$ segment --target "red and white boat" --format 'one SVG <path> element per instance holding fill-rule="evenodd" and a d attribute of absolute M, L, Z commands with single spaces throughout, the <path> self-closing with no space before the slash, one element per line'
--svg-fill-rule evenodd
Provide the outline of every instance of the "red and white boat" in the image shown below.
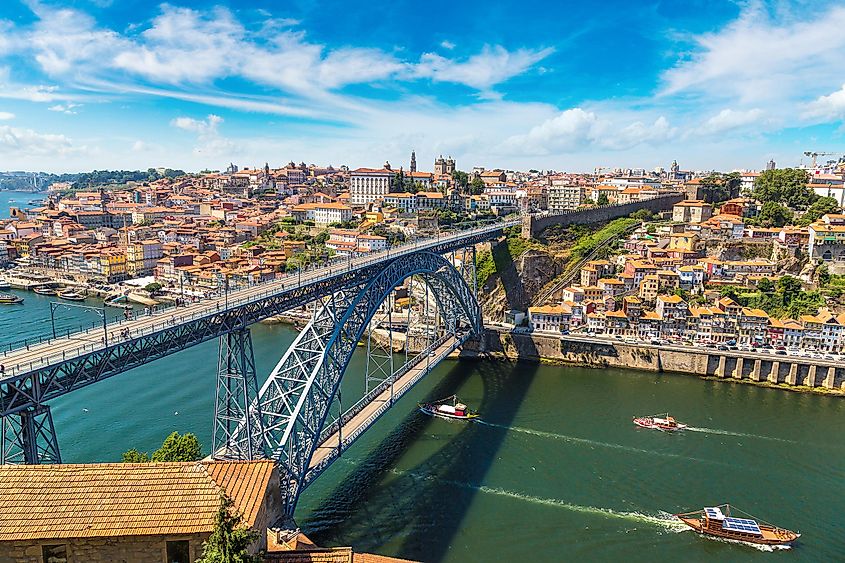
<path fill-rule="evenodd" d="M 655 429 L 668 432 L 680 431 L 686 429 L 688 425 L 678 422 L 671 416 L 667 413 L 663 414 L 639 417 L 634 417 L 633 420 L 634 424 L 642 428 Z"/>

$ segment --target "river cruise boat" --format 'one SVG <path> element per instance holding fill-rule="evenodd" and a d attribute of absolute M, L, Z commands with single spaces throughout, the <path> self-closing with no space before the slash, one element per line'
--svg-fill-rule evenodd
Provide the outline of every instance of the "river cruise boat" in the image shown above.
<path fill-rule="evenodd" d="M 640 427 L 650 429 L 655 429 L 667 432 L 672 432 L 686 429 L 688 425 L 678 422 L 671 416 L 667 413 L 640 417 L 634 417 L 633 420 L 634 424 Z"/>
<path fill-rule="evenodd" d="M 34 287 L 33 292 L 40 295 L 53 296 L 57 294 L 57 292 L 55 288 L 42 286 L 40 287 Z"/>
<path fill-rule="evenodd" d="M 0 278 L 0 289 L 9 289 L 11 288 L 11 284 L 3 278 Z"/>
<path fill-rule="evenodd" d="M 420 403 L 419 406 L 421 412 L 431 416 L 445 419 L 468 420 L 476 419 L 480 416 L 477 412 L 469 410 L 465 404 L 459 402 L 455 394 L 453 396 L 430 403 Z"/>
<path fill-rule="evenodd" d="M 65 290 L 57 293 L 58 297 L 65 300 L 76 301 L 85 301 L 85 296 L 75 291 L 71 290 Z"/>
<path fill-rule="evenodd" d="M 10 294 L 0 294 L 0 304 L 17 304 L 21 303 L 25 300 L 18 296 Z"/>
<path fill-rule="evenodd" d="M 727 504 L 714 507 L 706 507 L 699 511 L 675 514 L 682 522 L 700 534 L 709 536 L 754 544 L 771 545 L 789 545 L 800 537 L 798 533 L 750 518 L 741 518 L 733 516 L 731 512 L 751 516 Z"/>

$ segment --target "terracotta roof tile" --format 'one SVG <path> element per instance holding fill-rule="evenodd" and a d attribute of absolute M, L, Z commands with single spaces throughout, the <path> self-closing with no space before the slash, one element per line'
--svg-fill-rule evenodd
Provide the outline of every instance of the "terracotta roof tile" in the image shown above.
<path fill-rule="evenodd" d="M 255 522 L 266 490 L 270 483 L 274 466 L 273 461 L 233 462 L 202 461 L 182 463 L 30 465 L 0 465 L 0 540 L 48 539 L 160 534 L 184 534 L 210 531 L 219 505 L 220 493 L 225 491 L 250 525 Z"/>

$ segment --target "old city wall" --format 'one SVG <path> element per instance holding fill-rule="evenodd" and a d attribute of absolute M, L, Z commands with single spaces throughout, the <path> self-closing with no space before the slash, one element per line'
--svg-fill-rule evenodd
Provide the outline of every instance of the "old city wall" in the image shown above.
<path fill-rule="evenodd" d="M 621 217 L 625 217 L 638 210 L 645 209 L 655 212 L 671 209 L 674 204 L 685 199 L 685 194 L 673 193 L 659 196 L 651 199 L 623 204 L 615 204 L 558 214 L 542 215 L 526 215 L 523 219 L 522 236 L 526 238 L 534 237 L 545 229 L 553 225 L 589 224 L 606 222 Z"/>
<path fill-rule="evenodd" d="M 485 330 L 484 351 L 491 356 L 516 360 L 561 362 L 592 367 L 609 367 L 664 372 L 672 372 L 714 377 L 727 380 L 739 380 L 792 387 L 813 388 L 841 392 L 845 391 L 845 366 L 831 362 L 789 357 L 774 359 L 762 359 L 745 357 L 735 352 L 724 353 L 716 350 L 670 350 L 621 342 L 569 340 L 562 336 L 504 332 Z"/>

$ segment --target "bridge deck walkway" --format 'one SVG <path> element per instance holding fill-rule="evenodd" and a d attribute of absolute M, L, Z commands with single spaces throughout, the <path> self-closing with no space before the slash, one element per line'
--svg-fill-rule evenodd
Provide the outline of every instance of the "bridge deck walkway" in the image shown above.
<path fill-rule="evenodd" d="M 299 274 L 289 273 L 272 281 L 233 291 L 185 307 L 173 308 L 149 315 L 108 325 L 108 344 L 113 345 L 121 341 L 120 332 L 128 330 L 129 338 L 134 339 L 199 318 L 223 312 L 268 296 L 298 289 L 341 273 L 358 270 L 402 255 L 441 247 L 445 244 L 456 243 L 480 234 L 496 232 L 519 221 L 511 221 L 420 240 L 350 261 L 343 259 L 337 260 L 326 266 Z M 103 335 L 103 328 L 74 333 L 6 352 L 0 358 L 0 362 L 4 367 L 4 376 L 0 377 L 0 382 L 34 370 L 51 366 L 107 348 Z"/>
<path fill-rule="evenodd" d="M 386 404 L 399 398 L 427 371 L 435 365 L 456 346 L 456 338 L 452 337 L 447 339 L 428 354 L 418 363 L 395 381 L 392 389 L 388 388 L 371 401 L 366 407 L 341 427 L 340 431 L 332 434 L 322 443 L 317 446 L 309 464 L 309 470 L 313 469 L 337 451 L 339 441 L 347 439 L 354 436 L 374 422 L 379 410 Z"/>

